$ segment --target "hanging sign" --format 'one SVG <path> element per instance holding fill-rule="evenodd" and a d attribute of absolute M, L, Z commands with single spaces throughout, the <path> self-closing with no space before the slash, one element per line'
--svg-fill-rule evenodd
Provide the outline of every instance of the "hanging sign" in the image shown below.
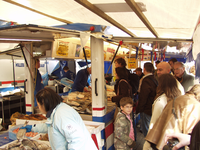
<path fill-rule="evenodd" d="M 69 46 L 69 42 L 59 41 L 58 42 L 58 49 L 56 51 L 56 55 L 61 56 L 68 56 Z"/>
<path fill-rule="evenodd" d="M 136 68 L 137 64 L 136 66 L 136 58 L 128 58 L 128 67 L 129 69 L 133 69 Z"/>

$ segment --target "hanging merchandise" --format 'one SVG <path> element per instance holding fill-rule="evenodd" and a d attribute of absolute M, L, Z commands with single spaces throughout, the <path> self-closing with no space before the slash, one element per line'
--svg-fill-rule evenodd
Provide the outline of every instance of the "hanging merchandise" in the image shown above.
<path fill-rule="evenodd" d="M 153 52 L 151 50 L 150 54 L 151 52 L 151 62 L 153 57 Z"/>
<path fill-rule="evenodd" d="M 163 56 L 163 60 L 165 60 L 165 51 L 164 49 Z"/>
<path fill-rule="evenodd" d="M 144 49 L 140 49 L 142 50 L 142 56 L 141 60 L 143 60 L 144 56 Z"/>
<path fill-rule="evenodd" d="M 156 57 L 156 52 L 154 52 L 154 60 L 155 62 L 157 55 Z"/>
<path fill-rule="evenodd" d="M 136 60 L 138 57 L 138 49 L 140 48 L 136 47 Z"/>
<path fill-rule="evenodd" d="M 163 61 L 163 53 L 161 51 L 161 60 L 159 61 Z"/>
<path fill-rule="evenodd" d="M 132 46 L 130 45 L 128 45 L 129 49 L 129 59 L 131 56 Z"/>
<path fill-rule="evenodd" d="M 149 52 L 147 50 L 146 54 L 147 52 L 147 60 L 149 60 Z"/>
<path fill-rule="evenodd" d="M 158 45 L 156 40 L 155 49 L 157 49 Z"/>
<path fill-rule="evenodd" d="M 160 60 L 160 55 L 158 51 L 157 54 L 157 60 Z"/>
<path fill-rule="evenodd" d="M 167 47 L 168 46 L 164 47 L 163 54 L 163 60 L 165 60 L 165 54 Z"/>

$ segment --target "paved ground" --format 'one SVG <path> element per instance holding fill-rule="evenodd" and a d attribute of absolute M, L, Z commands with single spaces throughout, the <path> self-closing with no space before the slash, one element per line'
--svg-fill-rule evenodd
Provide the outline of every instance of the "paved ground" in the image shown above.
<path fill-rule="evenodd" d="M 142 150 L 143 149 L 143 145 L 145 141 L 144 136 L 140 131 L 140 127 L 137 125 L 136 129 L 137 131 L 137 135 L 136 146 L 132 149 L 135 150 Z M 139 120 L 139 122 L 140 122 L 140 121 Z"/>

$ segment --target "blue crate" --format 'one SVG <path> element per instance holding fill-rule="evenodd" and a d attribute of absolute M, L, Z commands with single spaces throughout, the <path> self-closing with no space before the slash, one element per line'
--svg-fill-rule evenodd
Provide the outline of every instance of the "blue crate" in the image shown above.
<path fill-rule="evenodd" d="M 14 140 L 12 141 L 17 140 L 16 134 L 12 132 L 14 131 L 12 130 L 14 130 L 23 126 L 25 124 L 19 124 L 21 125 L 17 125 L 9 130 L 9 139 Z M 33 137 L 27 137 L 25 138 L 29 138 L 29 139 Z"/>

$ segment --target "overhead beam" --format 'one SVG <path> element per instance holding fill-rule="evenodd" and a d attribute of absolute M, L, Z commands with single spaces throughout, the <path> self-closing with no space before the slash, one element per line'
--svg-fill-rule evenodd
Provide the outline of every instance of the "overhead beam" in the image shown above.
<path fill-rule="evenodd" d="M 20 51 L 20 47 L 19 47 L 12 49 L 1 52 L 0 51 L 0 55 L 6 54 L 14 52 L 19 52 Z"/>
<path fill-rule="evenodd" d="M 126 2 L 129 6 L 136 14 L 140 19 L 152 33 L 157 39 L 158 37 L 158 33 L 156 31 L 145 16 L 141 11 L 139 7 L 137 5 L 134 0 L 125 0 Z"/>
<path fill-rule="evenodd" d="M 106 14 L 101 10 L 97 7 L 86 0 L 75 0 L 75 1 L 91 11 L 99 16 L 110 23 L 123 31 L 132 37 L 133 37 L 137 36 L 135 35 L 126 28 L 112 18 Z"/>
<path fill-rule="evenodd" d="M 44 13 L 31 8 L 21 4 L 13 1 L 11 0 L 4 0 L 4 1 L 15 5 L 26 9 L 34 12 L 48 17 L 56 20 L 59 21 L 69 24 L 73 23 L 67 20 L 52 16 Z"/>
<path fill-rule="evenodd" d="M 178 39 L 162 38 L 139 38 L 123 37 L 114 37 L 110 40 L 116 41 L 114 42 L 118 42 L 122 40 L 123 40 L 124 44 L 125 42 L 129 42 L 132 43 L 130 42 L 138 43 L 136 42 L 141 43 L 148 43 L 156 41 L 167 41 L 171 42 L 169 41 L 176 42 L 193 42 L 193 40 L 191 39 Z"/>
<path fill-rule="evenodd" d="M 8 55 L 17 57 L 21 57 L 21 56 L 8 53 L 5 54 Z"/>

